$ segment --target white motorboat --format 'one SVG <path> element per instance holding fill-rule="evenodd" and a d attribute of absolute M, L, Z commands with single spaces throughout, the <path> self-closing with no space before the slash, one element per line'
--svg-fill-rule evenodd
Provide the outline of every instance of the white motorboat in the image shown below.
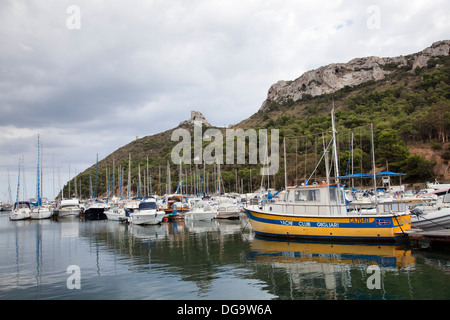
<path fill-rule="evenodd" d="M 240 217 L 240 209 L 238 205 L 234 200 L 227 198 L 219 198 L 218 200 L 217 213 L 216 218 L 219 219 L 239 219 Z"/>
<path fill-rule="evenodd" d="M 14 221 L 19 220 L 25 220 L 30 218 L 31 214 L 31 206 L 29 202 L 25 201 L 19 201 L 14 204 L 14 207 L 10 215 L 10 220 Z"/>
<path fill-rule="evenodd" d="M 58 215 L 58 217 L 78 217 L 80 214 L 82 210 L 78 199 L 77 198 L 74 198 L 70 199 L 63 199 L 60 204 L 59 208 L 57 209 Z"/>
<path fill-rule="evenodd" d="M 104 211 L 104 213 L 107 217 L 108 220 L 119 221 L 120 221 L 126 218 L 126 213 L 124 208 L 123 205 L 112 205 L 108 210 Z"/>
<path fill-rule="evenodd" d="M 156 198 L 148 198 L 140 202 L 138 208 L 133 211 L 128 217 L 128 221 L 133 224 L 148 224 L 153 225 L 161 223 L 165 215 L 165 211 L 159 211 L 157 205 Z"/>
<path fill-rule="evenodd" d="M 51 207 L 47 205 L 42 205 L 44 206 L 39 206 L 31 210 L 30 218 L 33 219 L 37 220 L 40 219 L 47 219 L 51 218 L 53 211 Z"/>
<path fill-rule="evenodd" d="M 99 200 L 96 200 L 88 204 L 84 212 L 86 218 L 91 219 L 105 219 L 106 217 L 107 216 L 103 213 L 106 211 L 110 208 L 109 204 Z"/>
<path fill-rule="evenodd" d="M 432 230 L 449 229 L 450 227 L 450 189 L 444 189 L 433 193 L 438 196 L 436 204 L 430 205 L 419 205 L 411 210 L 411 223 L 413 228 L 417 228 L 428 231 Z"/>
<path fill-rule="evenodd" d="M 446 207 L 442 208 L 432 211 L 422 211 L 419 206 L 411 210 L 411 224 L 412 228 L 416 228 L 428 231 L 434 230 L 449 229 L 450 227 L 450 207 Z"/>
<path fill-rule="evenodd" d="M 204 220 L 208 221 L 213 219 L 216 218 L 217 210 L 212 207 L 206 202 L 202 201 L 197 201 L 191 208 L 189 212 L 185 213 L 185 220 Z"/>

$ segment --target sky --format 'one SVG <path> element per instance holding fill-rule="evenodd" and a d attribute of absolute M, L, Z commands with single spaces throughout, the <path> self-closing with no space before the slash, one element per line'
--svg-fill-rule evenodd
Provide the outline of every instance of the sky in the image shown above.
<path fill-rule="evenodd" d="M 280 80 L 294 80 L 307 71 L 332 63 L 345 63 L 356 57 L 375 56 L 387 57 L 411 54 L 423 50 L 436 41 L 450 39 L 450 2 L 446 0 L 354 1 L 238 0 L 137 0 L 129 1 L 107 0 L 0 0 L 0 200 L 9 201 L 8 174 L 13 202 L 16 198 L 19 162 L 24 164 L 26 196 L 33 197 L 36 193 L 37 140 L 39 134 L 42 150 L 44 196 L 52 199 L 67 180 L 95 163 L 97 154 L 100 160 L 135 139 L 167 130 L 190 118 L 190 110 L 200 111 L 213 126 L 226 126 L 237 123 L 256 113 L 265 99 L 270 86 Z"/>

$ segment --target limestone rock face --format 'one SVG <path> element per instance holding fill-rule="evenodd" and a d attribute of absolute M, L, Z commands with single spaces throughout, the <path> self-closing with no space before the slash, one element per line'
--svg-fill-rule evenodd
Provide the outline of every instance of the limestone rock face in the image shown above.
<path fill-rule="evenodd" d="M 292 81 L 279 81 L 271 86 L 268 92 L 267 98 L 263 103 L 260 109 L 262 111 L 267 110 L 272 102 L 279 102 L 291 99 L 295 101 L 302 99 L 305 95 L 316 96 L 337 91 L 347 86 L 352 87 L 372 80 L 376 81 L 382 79 L 387 75 L 393 72 L 396 68 L 407 67 L 413 72 L 418 67 L 426 66 L 429 59 L 436 56 L 448 56 L 450 52 L 450 40 L 435 42 L 431 47 L 425 49 L 418 53 L 406 56 L 402 56 L 390 58 L 371 57 L 359 58 L 354 59 L 346 63 L 339 63 L 331 64 L 306 72 L 298 78 Z"/>

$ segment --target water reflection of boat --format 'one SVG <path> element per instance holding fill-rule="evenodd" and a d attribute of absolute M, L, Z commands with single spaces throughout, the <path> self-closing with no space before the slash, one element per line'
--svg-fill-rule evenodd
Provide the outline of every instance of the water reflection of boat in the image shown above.
<path fill-rule="evenodd" d="M 262 239 L 258 236 L 253 240 L 249 254 L 250 259 L 265 262 L 291 263 L 296 262 L 337 263 L 341 264 L 362 265 L 371 265 L 376 264 L 381 267 L 390 267 L 394 268 L 407 267 L 415 263 L 415 259 L 411 254 L 411 250 L 404 244 L 389 245 L 361 243 L 357 244 L 317 242 L 296 242 L 290 241 Z"/>
<path fill-rule="evenodd" d="M 146 226 L 134 224 L 128 226 L 128 230 L 129 230 L 131 235 L 136 238 L 142 241 L 150 241 L 160 239 L 165 237 L 166 235 L 165 231 L 161 225 L 160 224 L 156 225 Z"/>
<path fill-rule="evenodd" d="M 207 221 L 208 220 L 201 220 L 185 219 L 184 224 L 188 229 L 190 232 L 199 233 L 210 231 L 217 231 L 218 227 L 218 223 L 215 219 Z"/>

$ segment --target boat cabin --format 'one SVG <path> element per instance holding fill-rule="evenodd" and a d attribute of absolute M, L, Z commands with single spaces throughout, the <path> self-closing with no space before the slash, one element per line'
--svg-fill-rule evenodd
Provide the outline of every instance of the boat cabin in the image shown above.
<path fill-rule="evenodd" d="M 270 211 L 277 212 L 300 215 L 342 215 L 347 213 L 343 187 L 341 185 L 338 189 L 337 185 L 328 185 L 324 183 L 304 186 L 288 187 L 285 193 L 283 201 L 266 204 L 268 205 Z"/>
<path fill-rule="evenodd" d="M 348 203 L 345 198 L 345 191 L 343 186 L 338 186 L 335 184 L 328 185 L 324 183 L 305 186 L 288 187 L 285 193 L 283 201 L 264 204 L 264 209 L 274 213 L 278 213 L 300 215 L 322 215 L 333 216 L 371 214 L 380 214 L 404 212 L 407 208 L 404 202 L 399 200 L 383 201 L 376 203 L 372 202 L 368 203 L 357 203 L 359 202 Z"/>

